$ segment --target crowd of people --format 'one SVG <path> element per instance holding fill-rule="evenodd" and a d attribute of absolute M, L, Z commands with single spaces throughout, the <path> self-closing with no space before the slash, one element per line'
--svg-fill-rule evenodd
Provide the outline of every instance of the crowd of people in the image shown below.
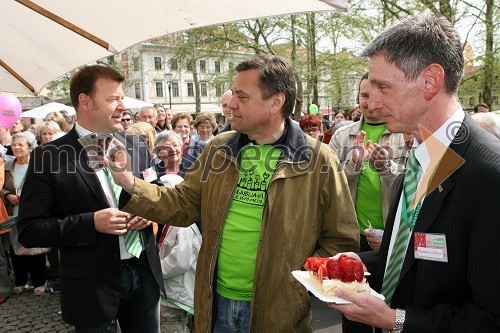
<path fill-rule="evenodd" d="M 60 112 L 50 113 L 36 129 L 19 120 L 11 129 L 0 128 L 0 182 L 5 213 L 18 221 L 11 231 L 0 233 L 0 304 L 12 294 L 22 294 L 30 283 L 37 297 L 48 291 L 60 293 L 63 320 L 83 332 L 141 332 L 312 332 L 309 292 L 289 274 L 302 268 L 308 256 L 334 257 L 344 252 L 362 262 L 370 273 L 370 286 L 385 296 L 385 301 L 369 295 L 340 290 L 337 295 L 352 303 L 327 305 L 343 313 L 343 332 L 371 332 L 375 329 L 397 332 L 499 332 L 500 326 L 499 280 L 500 276 L 498 233 L 500 173 L 500 117 L 479 106 L 471 118 L 458 104 L 457 89 L 463 70 L 463 58 L 459 36 L 451 24 L 439 16 L 416 16 L 388 29 L 370 43 L 362 54 L 370 59 L 368 72 L 359 79 L 358 104 L 347 112 L 336 112 L 330 125 L 317 115 L 306 114 L 297 122 L 291 118 L 296 98 L 296 80 L 291 62 L 279 56 L 260 55 L 239 64 L 230 90 L 222 94 L 220 102 L 226 123 L 219 127 L 212 113 L 174 113 L 163 105 L 144 106 L 136 114 L 122 105 L 124 76 L 110 67 L 98 65 L 83 67 L 71 79 L 70 94 L 77 121 Z M 444 238 L 433 257 L 417 249 L 416 236 Z M 9 281 L 9 269 L 14 273 L 14 287 Z"/>

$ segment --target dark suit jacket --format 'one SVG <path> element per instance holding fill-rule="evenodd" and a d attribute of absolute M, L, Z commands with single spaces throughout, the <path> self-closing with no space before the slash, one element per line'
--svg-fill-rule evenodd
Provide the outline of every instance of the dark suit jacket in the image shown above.
<path fill-rule="evenodd" d="M 414 238 L 412 234 L 398 284 L 393 296 L 391 307 L 407 309 L 404 332 L 416 332 L 420 333 L 433 332 L 500 332 L 500 141 L 478 127 L 467 114 L 464 121 L 450 148 L 464 159 L 465 163 L 426 197 L 415 225 L 414 232 L 445 234 L 448 254 L 448 263 L 415 259 L 413 250 L 414 246 Z M 379 263 L 377 271 L 377 290 L 380 291 L 387 259 L 388 249 L 398 203 L 402 188 L 402 176 L 397 185 L 398 191 L 389 214 L 379 256 Z M 446 173 L 449 166 L 442 162 L 438 167 L 436 174 Z"/>
<path fill-rule="evenodd" d="M 62 317 L 67 323 L 78 326 L 92 326 L 111 321 L 116 317 L 120 300 L 120 253 L 118 236 L 96 232 L 94 225 L 94 212 L 109 207 L 100 183 L 94 171 L 87 166 L 88 159 L 85 151 L 78 141 L 78 135 L 74 129 L 63 137 L 46 145 L 36 148 L 32 154 L 20 204 L 19 239 L 22 244 L 29 247 L 58 247 L 60 251 L 60 278 Z M 159 258 L 151 226 L 142 231 L 146 246 L 148 261 L 159 287 L 164 290 Z M 137 175 L 147 167 L 148 158 L 137 144 L 133 142 L 134 138 L 128 138 L 126 147 L 132 158 L 132 165 Z"/>

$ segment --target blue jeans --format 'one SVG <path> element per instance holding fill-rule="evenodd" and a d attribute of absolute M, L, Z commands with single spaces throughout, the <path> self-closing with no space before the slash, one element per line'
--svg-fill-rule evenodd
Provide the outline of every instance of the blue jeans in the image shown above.
<path fill-rule="evenodd" d="M 140 259 L 134 260 L 126 264 L 122 264 L 120 269 L 121 277 L 121 297 L 117 317 L 119 324 L 122 333 L 160 333 L 160 291 L 149 266 L 146 256 L 144 254 Z M 116 333 L 116 319 L 110 323 L 106 323 L 96 327 L 76 327 L 76 333 Z"/>
<path fill-rule="evenodd" d="M 217 310 L 215 326 L 213 333 L 245 333 L 249 332 L 250 320 L 251 302 L 231 300 L 223 297 L 216 293 L 216 312 Z"/>

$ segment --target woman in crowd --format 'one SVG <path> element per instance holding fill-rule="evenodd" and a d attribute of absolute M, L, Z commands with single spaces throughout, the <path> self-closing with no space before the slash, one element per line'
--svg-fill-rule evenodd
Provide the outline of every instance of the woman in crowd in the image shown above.
<path fill-rule="evenodd" d="M 187 113 L 177 113 L 172 119 L 172 127 L 173 131 L 180 135 L 183 141 L 182 152 L 182 156 L 186 156 L 188 152 L 192 127 L 193 125 L 193 120 L 192 116 Z"/>
<path fill-rule="evenodd" d="M 164 175 L 173 174 L 177 175 L 179 173 L 182 159 L 182 147 L 183 141 L 179 134 L 172 131 L 167 130 L 158 134 L 155 142 L 154 153 L 160 161 L 154 166 L 156 172 L 159 178 Z"/>
<path fill-rule="evenodd" d="M 185 173 L 191 166 L 198 157 L 200 156 L 208 142 L 214 137 L 213 133 L 217 126 L 216 119 L 213 113 L 205 112 L 200 112 L 197 116 L 194 122 L 194 126 L 197 132 L 196 134 L 191 137 L 189 145 L 188 154 L 184 156 L 182 161 L 181 170 L 179 174 L 182 177 L 184 177 Z"/>
<path fill-rule="evenodd" d="M 154 128 L 148 123 L 144 122 L 138 122 L 131 125 L 125 130 L 125 134 L 134 135 L 139 136 L 145 143 L 148 149 L 149 153 L 152 154 L 156 137 L 156 132 Z"/>
<path fill-rule="evenodd" d="M 4 230 L 0 235 L 0 304 L 4 303 L 11 293 L 11 284 L 8 271 L 8 261 L 7 252 L 10 246 L 10 240 L 9 233 Z M 0 224 L 7 221 L 8 217 L 3 200 L 0 200 Z M 3 189 L 4 179 L 4 163 L 2 158 L 0 158 L 0 185 Z M 0 128 L 5 129 L 0 125 Z"/>
<path fill-rule="evenodd" d="M 36 146 L 36 137 L 30 132 L 22 132 L 15 134 L 12 138 L 12 147 L 15 158 L 5 163 L 5 181 L 2 191 L 2 195 L 9 215 L 17 216 L 19 209 L 19 201 L 27 170 L 30 158 L 30 154 Z M 14 294 L 19 294 L 23 292 L 26 284 L 28 283 L 28 274 L 30 275 L 34 290 L 34 295 L 39 296 L 45 292 L 46 284 L 46 257 L 45 252 L 49 249 L 27 249 L 21 246 L 17 239 L 17 229 L 10 232 L 11 240 L 10 254 L 14 272 L 15 282 Z"/>
<path fill-rule="evenodd" d="M 308 114 L 300 118 L 299 124 L 303 132 L 304 132 L 310 136 L 320 141 L 321 141 L 323 136 L 322 127 L 322 121 L 319 117 L 315 115 Z"/>
<path fill-rule="evenodd" d="M 338 111 L 335 113 L 333 126 L 338 123 L 345 120 L 345 117 L 342 111 Z"/>
<path fill-rule="evenodd" d="M 57 138 L 58 134 L 62 132 L 61 128 L 59 126 L 56 122 L 52 121 L 44 121 L 38 128 L 38 136 L 42 145 L 52 141 L 56 138 Z"/>
<path fill-rule="evenodd" d="M 59 252 L 57 248 L 51 248 L 47 254 L 47 258 L 51 267 L 47 271 L 48 287 L 48 291 L 51 292 L 58 291 L 59 287 L 59 278 Z M 56 122 L 50 120 L 42 123 L 38 128 L 38 136 L 42 145 L 50 142 L 54 140 L 64 133 Z"/>
<path fill-rule="evenodd" d="M 354 107 L 348 112 L 345 118 L 347 119 L 345 120 L 351 120 L 355 122 L 359 120 L 361 116 L 361 112 L 359 108 L 360 107 Z"/>
<path fill-rule="evenodd" d="M 155 104 L 154 106 L 157 111 L 157 126 L 156 124 L 157 129 L 156 129 L 158 133 L 164 130 L 171 130 L 170 124 L 168 123 L 167 118 L 167 114 L 166 110 L 164 106 L 160 104 Z"/>
<path fill-rule="evenodd" d="M 62 132 L 67 132 L 68 123 L 67 123 L 65 118 L 61 112 L 57 111 L 49 113 L 48 113 L 43 120 L 46 121 L 52 121 L 56 122 L 59 126 Z"/>
<path fill-rule="evenodd" d="M 201 234 L 196 224 L 192 224 L 189 228 L 182 228 L 171 226 L 164 226 L 158 239 L 159 251 L 165 289 L 167 293 L 167 299 L 161 299 L 161 333 L 189 332 L 192 325 L 193 316 L 195 273 L 198 254 L 201 244 Z M 172 187 L 183 179 L 178 175 L 181 158 L 181 149 L 183 142 L 182 138 L 174 132 L 169 130 L 159 133 L 155 145 L 155 152 L 162 161 L 155 166 L 159 177 L 163 179 L 166 186 Z"/>

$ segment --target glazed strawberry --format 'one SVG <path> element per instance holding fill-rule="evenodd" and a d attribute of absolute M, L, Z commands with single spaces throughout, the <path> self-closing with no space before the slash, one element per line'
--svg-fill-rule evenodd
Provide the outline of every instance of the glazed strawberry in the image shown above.
<path fill-rule="evenodd" d="M 355 279 L 357 282 L 362 282 L 364 277 L 364 273 L 363 266 L 362 262 L 358 261 L 354 261 L 356 262 L 353 262 L 353 266 Z"/>
<path fill-rule="evenodd" d="M 355 281 L 354 266 L 354 264 L 352 260 L 340 260 L 340 257 L 339 259 L 339 263 L 342 274 L 341 281 L 344 282 L 349 283 Z"/>
<path fill-rule="evenodd" d="M 340 266 L 337 260 L 335 259 L 329 258 L 326 264 L 327 271 L 329 280 L 330 279 L 341 279 L 342 275 L 341 273 Z"/>
<path fill-rule="evenodd" d="M 318 272 L 319 266 L 322 264 L 326 264 L 328 258 L 312 257 L 310 257 L 306 259 L 306 262 L 304 266 L 305 269 L 310 271 L 317 272 Z"/>
<path fill-rule="evenodd" d="M 328 271 L 326 265 L 327 264 L 320 264 L 317 274 L 318 274 L 319 281 L 320 280 L 328 279 Z"/>

